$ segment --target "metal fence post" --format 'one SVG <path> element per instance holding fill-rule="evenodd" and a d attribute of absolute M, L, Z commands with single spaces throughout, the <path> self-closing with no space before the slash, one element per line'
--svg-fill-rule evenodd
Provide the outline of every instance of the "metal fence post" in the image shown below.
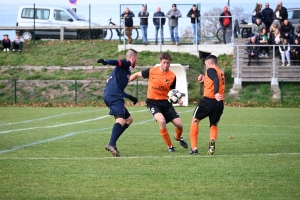
<path fill-rule="evenodd" d="M 74 100 L 76 106 L 77 104 L 77 80 L 75 80 L 74 88 L 75 90 L 75 97 Z"/>
<path fill-rule="evenodd" d="M 138 80 L 136 80 L 136 98 L 138 98 Z"/>
<path fill-rule="evenodd" d="M 18 103 L 17 102 L 17 81 L 15 78 L 14 83 L 14 104 Z"/>

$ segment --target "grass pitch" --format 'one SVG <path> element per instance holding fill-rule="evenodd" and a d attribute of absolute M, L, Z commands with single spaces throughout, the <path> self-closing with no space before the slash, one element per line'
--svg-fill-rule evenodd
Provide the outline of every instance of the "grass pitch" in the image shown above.
<path fill-rule="evenodd" d="M 188 150 L 184 149 L 173 139 L 174 131 L 172 124 L 167 125 L 177 153 L 169 153 L 158 131 L 158 126 L 145 107 L 128 107 L 135 121 L 121 137 L 117 143 L 121 158 L 114 158 L 104 148 L 109 140 L 114 118 L 107 115 L 108 108 L 22 108 L 6 107 L 0 109 L 0 199 L 179 199 L 298 199 L 300 195 L 299 187 L 300 173 L 300 127 L 299 123 L 300 115 L 299 109 L 251 108 L 236 108 L 226 107 L 223 115 L 219 124 L 219 135 L 216 145 L 216 151 L 214 156 L 206 156 L 209 133 L 209 124 L 207 119 L 200 122 L 200 133 L 198 139 L 199 155 L 189 155 Z M 184 137 L 190 145 L 189 138 L 189 127 L 194 107 L 182 107 L 176 108 L 182 119 L 184 126 Z"/>

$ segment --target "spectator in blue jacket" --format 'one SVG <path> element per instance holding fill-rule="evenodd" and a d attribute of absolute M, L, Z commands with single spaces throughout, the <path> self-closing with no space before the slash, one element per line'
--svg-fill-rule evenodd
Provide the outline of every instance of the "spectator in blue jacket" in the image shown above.
<path fill-rule="evenodd" d="M 273 21 L 273 9 L 269 8 L 269 3 L 267 3 L 266 2 L 265 7 L 262 11 L 263 18 L 262 21 L 265 25 L 266 27 L 267 32 L 269 32 L 270 27 Z"/>
<path fill-rule="evenodd" d="M 165 25 L 165 21 L 166 21 L 164 12 L 161 12 L 161 7 L 157 7 L 157 12 L 154 13 L 153 18 L 153 23 L 155 27 L 155 44 L 158 44 L 158 32 L 160 28 L 161 37 L 160 35 L 160 37 L 161 43 L 164 44 L 164 37 L 163 26 Z M 156 17 L 158 18 L 155 18 Z"/>
<path fill-rule="evenodd" d="M 124 12 L 121 15 L 121 17 L 125 19 L 125 34 L 128 38 L 128 43 L 131 44 L 132 44 L 133 40 L 131 36 L 132 36 L 133 23 L 133 19 L 131 18 L 135 17 L 134 13 L 133 12 L 128 9 L 130 8 L 126 8 Z"/>

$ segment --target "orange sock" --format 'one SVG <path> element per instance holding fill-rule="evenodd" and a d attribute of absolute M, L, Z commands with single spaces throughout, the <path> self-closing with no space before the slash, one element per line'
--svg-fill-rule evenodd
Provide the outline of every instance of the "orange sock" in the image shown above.
<path fill-rule="evenodd" d="M 164 129 L 160 129 L 160 133 L 164 140 L 167 146 L 168 147 L 173 146 L 171 142 L 171 141 L 167 128 L 162 128 Z"/>
<path fill-rule="evenodd" d="M 190 139 L 192 150 L 195 148 L 197 148 L 197 144 L 198 132 L 198 124 L 196 123 L 192 123 L 190 126 Z"/>
<path fill-rule="evenodd" d="M 218 134 L 218 130 L 217 126 L 213 125 L 210 127 L 210 140 L 213 139 L 216 141 L 217 139 Z"/>
<path fill-rule="evenodd" d="M 180 128 L 175 127 L 175 134 L 176 132 L 175 137 L 178 141 L 179 140 L 182 134 L 183 130 L 183 128 L 179 129 Z"/>

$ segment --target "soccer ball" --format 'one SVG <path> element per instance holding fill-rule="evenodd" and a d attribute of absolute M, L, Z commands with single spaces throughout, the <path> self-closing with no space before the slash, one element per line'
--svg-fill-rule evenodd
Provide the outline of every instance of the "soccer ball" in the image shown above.
<path fill-rule="evenodd" d="M 168 101 L 172 103 L 172 104 L 176 104 L 179 103 L 180 99 L 181 101 L 182 96 L 181 92 L 175 89 L 173 89 L 169 91 L 168 94 Z"/>

